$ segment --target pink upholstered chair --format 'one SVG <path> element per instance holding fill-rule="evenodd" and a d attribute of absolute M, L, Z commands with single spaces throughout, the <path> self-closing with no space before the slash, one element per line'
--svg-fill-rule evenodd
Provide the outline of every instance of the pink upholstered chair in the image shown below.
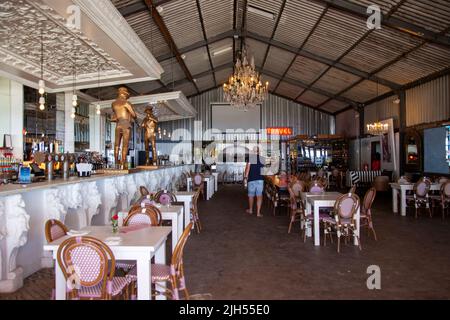
<path fill-rule="evenodd" d="M 406 201 L 409 206 L 414 205 L 415 209 L 415 218 L 418 219 L 419 209 L 424 208 L 428 211 L 431 218 L 432 218 L 432 212 L 430 208 L 430 200 L 429 196 L 430 184 L 430 180 L 426 178 L 421 178 L 414 186 L 413 191 L 414 191 L 413 195 L 406 195 Z"/>
<path fill-rule="evenodd" d="M 101 241 L 92 237 L 73 237 L 64 241 L 59 247 L 57 254 L 57 260 L 67 282 L 67 292 L 70 299 L 77 300 L 93 300 L 95 299 L 108 300 L 119 297 L 123 295 L 128 299 L 128 280 L 124 277 L 115 277 L 115 259 L 113 254 L 109 247 Z"/>
<path fill-rule="evenodd" d="M 321 182 L 317 181 L 313 181 L 310 186 L 310 188 L 309 192 L 312 193 L 320 193 L 324 192 L 325 188 Z"/>
<path fill-rule="evenodd" d="M 328 235 L 335 233 L 337 236 L 338 241 L 337 246 L 337 252 L 340 253 L 340 249 L 341 237 L 344 237 L 346 244 L 351 235 L 357 239 L 360 251 L 362 250 L 361 243 L 359 238 L 356 233 L 356 224 L 355 215 L 360 204 L 360 198 L 355 194 L 348 193 L 343 195 L 336 201 L 334 209 L 334 218 L 329 217 L 323 219 L 325 225 L 324 230 L 324 244 L 326 247 L 326 240 Z"/>
<path fill-rule="evenodd" d="M 151 278 L 152 284 L 154 284 L 154 291 L 155 295 L 164 295 L 174 300 L 180 300 L 180 291 L 184 291 L 184 299 L 189 300 L 189 293 L 186 286 L 184 271 L 183 258 L 185 245 L 193 227 L 192 221 L 185 229 L 176 246 L 173 252 L 170 265 L 152 264 L 151 271 L 152 271 Z M 137 280 L 137 269 L 135 268 L 126 276 L 131 283 L 135 284 Z M 162 282 L 170 282 L 170 289 L 164 292 L 158 291 L 158 284 Z"/>
<path fill-rule="evenodd" d="M 292 229 L 292 225 L 296 222 L 302 222 L 302 217 L 306 215 L 305 214 L 303 204 L 301 200 L 299 201 L 298 197 L 291 186 L 289 186 L 288 189 L 290 197 L 290 221 L 288 229 L 288 233 L 290 234 Z"/>
<path fill-rule="evenodd" d="M 52 242 L 62 237 L 67 235 L 68 229 L 61 221 L 55 219 L 51 219 L 45 222 L 45 233 L 46 239 L 48 243 Z"/>
<path fill-rule="evenodd" d="M 175 195 L 171 192 L 167 190 L 161 190 L 155 194 L 154 199 L 156 202 L 166 206 L 171 204 L 177 202 L 177 199 Z"/>
<path fill-rule="evenodd" d="M 294 193 L 295 197 L 299 197 L 301 192 L 304 192 L 307 188 L 306 184 L 304 181 L 296 180 L 295 182 L 290 185 L 290 187 Z"/>
<path fill-rule="evenodd" d="M 441 194 L 441 198 L 442 214 L 443 219 L 445 219 L 446 215 L 447 215 L 450 202 L 450 181 L 447 181 L 447 182 L 441 185 L 441 191 L 440 189 Z"/>
<path fill-rule="evenodd" d="M 371 208 L 374 201 L 377 193 L 375 188 L 371 188 L 366 192 L 361 208 L 360 221 L 361 219 L 361 227 L 366 226 L 369 232 L 371 230 L 375 240 L 377 241 L 377 237 L 373 224 Z"/>
<path fill-rule="evenodd" d="M 191 176 L 192 184 L 192 189 L 195 191 L 199 189 L 203 197 L 205 195 L 204 192 L 204 175 L 200 173 L 193 173 Z"/>
<path fill-rule="evenodd" d="M 150 205 L 145 205 L 141 207 L 132 208 L 129 212 L 126 218 L 124 219 L 123 224 L 125 226 L 139 225 L 160 226 L 162 223 L 162 219 L 160 210 L 154 206 Z"/>

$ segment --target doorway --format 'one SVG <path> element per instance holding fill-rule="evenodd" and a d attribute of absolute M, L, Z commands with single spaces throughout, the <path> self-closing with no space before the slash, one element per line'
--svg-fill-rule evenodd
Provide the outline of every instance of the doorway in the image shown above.
<path fill-rule="evenodd" d="M 371 170 L 373 171 L 377 171 L 381 170 L 381 143 L 378 141 L 371 143 Z"/>

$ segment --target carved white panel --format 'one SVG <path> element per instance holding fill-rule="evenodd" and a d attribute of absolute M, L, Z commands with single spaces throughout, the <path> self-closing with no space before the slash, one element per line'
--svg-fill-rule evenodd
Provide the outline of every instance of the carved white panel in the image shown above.
<path fill-rule="evenodd" d="M 118 179 L 108 179 L 105 181 L 104 194 L 104 199 L 103 208 L 105 216 L 104 219 L 105 224 L 109 223 L 111 219 L 111 211 L 113 208 L 117 207 L 118 203 L 119 195 L 120 195 L 117 187 L 118 183 L 117 184 Z"/>
<path fill-rule="evenodd" d="M 87 183 L 84 183 L 82 186 L 81 192 L 83 200 L 82 206 L 86 213 L 86 220 L 88 225 L 91 225 L 92 219 L 94 215 L 98 214 L 98 209 L 101 204 L 101 195 L 98 189 L 96 182 L 91 182 Z"/>
<path fill-rule="evenodd" d="M 116 178 L 116 184 L 117 190 L 119 194 L 127 194 L 128 192 L 128 191 L 125 178 L 126 178 L 125 176 L 121 176 Z"/>
<path fill-rule="evenodd" d="M 126 185 L 128 196 L 128 205 L 130 205 L 132 201 L 135 197 L 138 191 L 138 188 L 136 184 L 135 177 L 133 176 L 136 176 L 132 174 L 127 176 L 126 177 Z"/>
<path fill-rule="evenodd" d="M 46 216 L 44 220 L 55 219 L 59 220 L 63 222 L 63 218 L 65 215 L 65 208 L 61 200 L 60 193 L 57 188 L 51 188 L 53 189 L 48 189 L 44 191 L 44 196 L 45 212 Z"/>

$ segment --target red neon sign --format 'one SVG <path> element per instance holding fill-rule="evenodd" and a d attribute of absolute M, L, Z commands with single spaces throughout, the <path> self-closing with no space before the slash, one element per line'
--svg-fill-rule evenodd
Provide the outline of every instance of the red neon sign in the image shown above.
<path fill-rule="evenodd" d="M 289 136 L 293 134 L 293 129 L 290 127 L 271 127 L 266 129 L 267 134 L 270 135 Z"/>

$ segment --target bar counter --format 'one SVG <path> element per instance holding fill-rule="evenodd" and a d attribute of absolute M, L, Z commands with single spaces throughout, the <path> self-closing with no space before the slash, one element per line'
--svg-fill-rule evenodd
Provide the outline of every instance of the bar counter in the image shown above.
<path fill-rule="evenodd" d="M 109 225 L 111 216 L 118 211 L 128 208 L 139 195 L 139 186 L 145 186 L 150 190 L 168 189 L 171 185 L 177 189 L 178 185 L 182 183 L 183 174 L 195 169 L 193 165 L 183 165 L 179 166 L 161 167 L 156 169 L 139 171 L 131 173 L 104 173 L 82 178 L 76 177 L 39 182 L 23 186 L 18 184 L 0 185 L 0 292 L 14 292 L 23 285 L 23 279 L 41 269 L 53 266 L 51 254 L 42 250 L 43 246 L 46 242 L 44 228 L 45 222 L 49 219 L 57 219 L 63 222 L 71 229 L 78 229 L 93 225 Z"/>

